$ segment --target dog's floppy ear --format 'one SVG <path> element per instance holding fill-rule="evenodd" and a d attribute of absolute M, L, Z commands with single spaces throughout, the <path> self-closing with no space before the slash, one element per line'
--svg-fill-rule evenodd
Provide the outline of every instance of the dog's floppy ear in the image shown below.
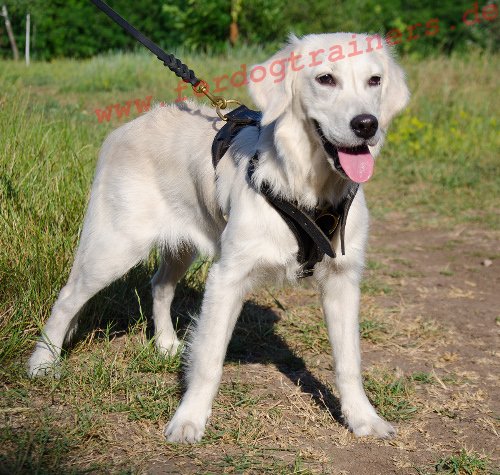
<path fill-rule="evenodd" d="M 298 38 L 291 34 L 287 45 L 281 50 L 264 63 L 252 66 L 248 80 L 250 93 L 253 100 L 257 107 L 263 112 L 262 125 L 268 124 L 279 118 L 291 104 L 292 98 L 293 85 L 295 81 L 296 72 L 291 70 L 290 61 L 290 57 L 292 53 L 298 55 L 297 47 L 299 42 Z"/>
<path fill-rule="evenodd" d="M 394 116 L 405 108 L 409 101 L 410 95 L 406 82 L 405 74 L 403 70 L 397 63 L 394 58 L 389 46 L 385 44 L 383 49 L 384 63 L 384 77 L 382 87 L 382 105 L 380 121 L 382 129 L 386 129 Z"/>

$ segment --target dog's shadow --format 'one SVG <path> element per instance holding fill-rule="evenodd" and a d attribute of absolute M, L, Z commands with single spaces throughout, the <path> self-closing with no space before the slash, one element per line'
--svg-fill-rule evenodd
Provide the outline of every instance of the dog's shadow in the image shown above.
<path fill-rule="evenodd" d="M 227 359 L 231 361 L 238 361 L 242 363 L 251 363 L 272 364 L 295 385 L 300 387 L 303 392 L 312 396 L 313 400 L 321 407 L 326 408 L 338 422 L 343 423 L 340 408 L 340 402 L 327 386 L 308 369 L 303 358 L 295 353 L 281 336 L 277 334 L 276 327 L 280 318 L 272 309 L 259 305 L 252 301 L 246 301 L 234 331 L 228 350 Z"/>
<path fill-rule="evenodd" d="M 296 354 L 282 337 L 275 330 L 280 318 L 272 309 L 247 300 L 235 328 L 225 360 L 247 364 L 257 363 L 264 364 L 272 364 L 295 385 L 299 386 L 304 393 L 309 394 L 318 405 L 329 411 L 334 419 L 343 424 L 339 400 L 326 385 L 309 371 L 302 357 Z M 147 318 L 147 336 L 152 339 L 154 330 L 151 317 L 152 313 L 151 288 L 149 284 L 150 272 L 145 266 L 136 267 L 124 278 L 116 282 L 92 299 L 81 312 L 79 328 L 73 342 L 79 341 L 90 331 L 100 330 L 96 332 L 116 336 L 128 333 L 137 321 Z M 203 295 L 203 286 L 186 277 L 177 286 L 172 307 L 172 315 L 179 337 L 184 336 L 192 323 L 192 316 L 199 314 Z"/>

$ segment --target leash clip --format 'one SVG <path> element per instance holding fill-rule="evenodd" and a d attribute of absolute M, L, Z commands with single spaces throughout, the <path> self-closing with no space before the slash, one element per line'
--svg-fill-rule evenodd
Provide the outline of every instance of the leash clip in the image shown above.
<path fill-rule="evenodd" d="M 202 93 L 210 100 L 212 104 L 216 109 L 218 116 L 224 121 L 228 121 L 228 117 L 220 111 L 227 108 L 228 104 L 235 104 L 242 105 L 239 101 L 232 99 L 227 99 L 221 96 L 216 96 L 211 93 L 208 88 L 207 83 L 203 80 L 199 80 L 201 81 L 192 88 L 195 93 Z"/>

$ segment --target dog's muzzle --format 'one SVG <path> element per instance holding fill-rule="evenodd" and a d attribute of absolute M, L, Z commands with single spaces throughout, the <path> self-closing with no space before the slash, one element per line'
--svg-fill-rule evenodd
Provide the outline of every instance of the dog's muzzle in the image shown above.
<path fill-rule="evenodd" d="M 355 147 L 350 147 L 336 146 L 326 138 L 321 127 L 317 121 L 313 120 L 317 132 L 322 142 L 324 148 L 326 152 L 333 161 L 336 171 L 344 177 L 349 179 L 357 183 L 363 183 L 369 180 L 373 174 L 374 166 L 374 159 L 367 145 L 363 144 Z M 375 131 L 369 138 L 375 134 L 378 127 L 378 121 L 374 116 L 370 116 L 375 120 L 376 124 L 370 120 L 371 126 L 365 121 L 366 130 L 365 134 L 371 133 L 375 125 Z M 368 114 L 364 114 L 356 117 L 368 116 Z"/>

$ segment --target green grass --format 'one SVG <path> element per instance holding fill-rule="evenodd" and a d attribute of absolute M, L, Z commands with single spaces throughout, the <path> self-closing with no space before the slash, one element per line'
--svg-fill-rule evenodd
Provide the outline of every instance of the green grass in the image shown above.
<path fill-rule="evenodd" d="M 7 453 L 0 454 L 0 464 L 2 468 L 2 473 L 8 473 L 14 475 L 29 473 L 36 473 L 41 475 L 57 473 L 63 459 L 71 449 L 77 446 L 79 440 L 85 439 L 85 432 L 75 432 L 72 436 L 62 431 L 54 431 L 53 419 L 50 415 L 44 414 L 37 418 L 30 431 L 18 433 L 13 428 L 7 428 L 0 432 L 0 443 L 11 445 L 14 439 L 15 443 Z M 63 472 L 76 475 L 88 471 L 74 469 Z"/>
<path fill-rule="evenodd" d="M 384 322 L 371 319 L 367 318 L 362 318 L 359 325 L 361 338 L 377 343 L 381 339 L 381 335 L 386 334 L 387 332 L 387 324 Z"/>
<path fill-rule="evenodd" d="M 154 59 L 145 54 L 101 56 L 87 61 L 57 60 L 50 63 L 34 63 L 29 67 L 11 62 L 0 62 L 0 371 L 2 416 L 25 420 L 24 425 L 3 425 L 0 432 L 1 454 L 11 473 L 55 473 L 63 463 L 67 473 L 79 473 L 69 462 L 72 452 L 95 446 L 96 459 L 85 466 L 110 468 L 103 448 L 108 444 L 109 428 L 131 421 L 155 429 L 153 434 L 162 434 L 159 426 L 173 413 L 181 394 L 180 357 L 162 358 L 148 337 L 147 317 L 151 316 L 150 277 L 156 264 L 155 255 L 93 299 L 83 310 L 85 324 L 69 358 L 64 359 L 60 379 L 27 380 L 24 367 L 28 354 L 69 272 L 94 171 L 98 150 L 106 134 L 128 118 L 99 123 L 93 110 L 151 95 L 155 101 L 175 100 L 177 80 Z M 413 97 L 409 110 L 395 121 L 366 195 L 375 219 L 392 213 L 417 226 L 472 224 L 488 228 L 498 228 L 496 193 L 499 188 L 498 151 L 498 100 L 495 58 L 472 54 L 465 57 L 437 58 L 423 62 L 405 61 Z M 279 325 L 276 314 L 256 305 L 247 305 L 229 350 L 234 358 L 245 358 L 250 350 L 262 355 L 264 365 L 272 360 L 294 372 L 304 371 L 304 362 L 287 345 L 299 354 L 323 355 L 330 352 L 324 324 L 309 317 L 316 311 L 306 306 L 287 310 L 272 294 L 269 304 L 286 313 Z M 418 408 L 413 401 L 414 384 L 430 384 L 430 375 L 399 376 L 372 373 L 365 378 L 369 394 L 381 413 L 393 421 L 412 418 Z M 226 439 L 237 445 L 263 429 L 252 411 L 261 403 L 252 386 L 237 382 L 220 388 L 229 416 L 240 409 L 251 412 L 241 429 L 215 420 L 207 444 Z M 264 473 L 310 473 L 296 450 L 284 457 L 272 457 L 259 446 L 247 453 L 221 454 L 215 470 Z M 242 64 L 253 64 L 265 58 L 263 51 L 246 49 L 221 57 L 181 55 L 205 80 L 239 70 Z M 208 264 L 199 261 L 185 279 L 176 297 L 175 316 L 180 331 L 185 331 L 199 306 Z M 381 319 L 368 315 L 361 322 L 362 336 L 376 345 L 394 331 Z M 364 282 L 362 291 L 371 296 L 391 294 L 393 288 L 374 275 Z M 234 87 L 226 93 L 251 105 L 246 89 Z M 431 335 L 437 330 L 424 320 L 416 325 L 414 333 Z M 159 450 L 164 450 L 162 435 L 148 435 Z M 272 406 L 266 416 L 280 419 L 282 408 Z M 368 268 L 382 274 L 386 267 L 371 261 Z M 441 461 L 442 470 L 452 470 L 454 461 Z M 172 453 L 194 454 L 188 449 L 174 448 Z M 138 115 L 132 107 L 129 118 Z"/>
<path fill-rule="evenodd" d="M 107 430 L 122 421 L 158 423 L 171 417 L 180 397 L 180 387 L 177 376 L 180 366 L 180 357 L 164 358 L 153 350 L 152 342 L 145 339 L 145 321 L 131 328 L 132 338 L 121 339 L 121 343 L 105 334 L 92 342 L 92 352 L 86 351 L 90 342 L 82 341 L 72 350 L 73 358 L 64 360 L 59 377 L 30 380 L 26 377 L 24 364 L 12 361 L 0 371 L 0 378 L 4 383 L 4 387 L 0 392 L 0 413 L 4 412 L 7 417 L 19 414 L 27 416 L 28 426 L 3 424 L 0 428 L 0 441 L 3 445 L 0 455 L 4 467 L 9 467 L 9 473 L 56 473 L 74 451 L 81 450 L 83 446 L 92 447 L 96 454 L 100 454 L 100 446 L 107 443 Z M 87 465 L 87 469 L 108 470 L 109 465 L 100 461 Z M 69 467 L 64 473 L 85 473 Z"/>
<path fill-rule="evenodd" d="M 458 454 L 445 457 L 439 460 L 435 467 L 436 472 L 440 474 L 461 475 L 478 475 L 487 473 L 488 463 L 486 458 L 472 451 L 468 451 L 463 448 Z"/>
<path fill-rule="evenodd" d="M 299 455 L 290 463 L 286 463 L 274 457 L 271 451 L 255 451 L 248 455 L 241 455 L 235 456 L 227 455 L 218 465 L 218 471 L 201 471 L 199 475 L 214 475 L 220 473 L 224 473 L 224 469 L 232 471 L 229 473 L 269 473 L 279 475 L 313 475 L 314 472 L 305 467 Z"/>
<path fill-rule="evenodd" d="M 388 371 L 374 371 L 369 373 L 365 374 L 364 382 L 364 386 L 368 396 L 376 408 L 380 415 L 390 421 L 404 421 L 412 418 L 419 409 L 412 400 L 414 389 L 413 377 L 397 376 Z"/>

